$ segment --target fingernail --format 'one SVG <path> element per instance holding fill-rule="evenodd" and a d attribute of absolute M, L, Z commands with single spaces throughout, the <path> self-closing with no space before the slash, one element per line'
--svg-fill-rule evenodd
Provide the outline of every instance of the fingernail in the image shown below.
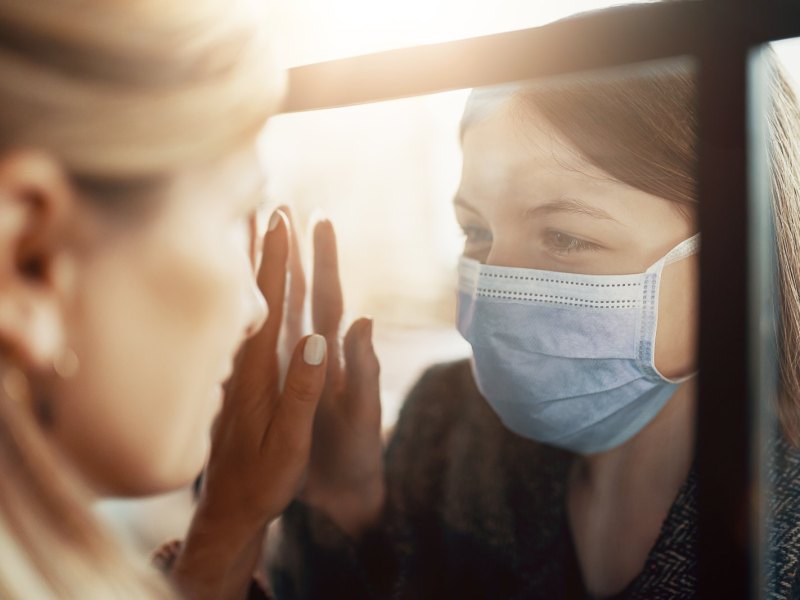
<path fill-rule="evenodd" d="M 317 334 L 312 334 L 307 340 L 304 347 L 303 357 L 306 364 L 314 366 L 321 364 L 325 356 L 326 348 L 326 341 L 324 337 Z"/>
<path fill-rule="evenodd" d="M 277 227 L 281 220 L 280 210 L 275 210 L 272 214 L 268 226 L 268 231 L 273 231 Z"/>

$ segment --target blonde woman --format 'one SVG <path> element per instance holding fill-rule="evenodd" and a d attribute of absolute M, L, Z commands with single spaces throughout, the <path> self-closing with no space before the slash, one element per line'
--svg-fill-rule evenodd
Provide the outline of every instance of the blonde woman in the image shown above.
<path fill-rule="evenodd" d="M 8 0 L 0 4 L 0 472 L 0 595 L 4 598 L 143 598 L 147 597 L 238 598 L 247 592 L 266 526 L 292 498 L 305 466 L 313 415 L 326 378 L 326 343 L 320 335 L 298 341 L 281 391 L 275 349 L 281 317 L 289 235 L 286 218 L 278 211 L 272 216 L 256 277 L 255 211 L 264 181 L 253 150 L 256 136 L 282 95 L 282 75 L 270 64 L 262 3 L 255 0 L 127 1 L 77 0 Z M 136 566 L 95 521 L 89 509 L 94 498 L 105 495 L 144 495 L 190 483 L 204 465 L 215 415 L 210 463 L 194 520 L 168 580 L 152 568 Z M 369 329 L 361 325 L 350 335 L 349 349 L 370 360 Z"/>

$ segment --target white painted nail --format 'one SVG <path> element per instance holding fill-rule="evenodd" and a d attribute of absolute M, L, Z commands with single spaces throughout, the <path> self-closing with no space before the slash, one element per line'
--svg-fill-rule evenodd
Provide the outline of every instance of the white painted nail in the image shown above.
<path fill-rule="evenodd" d="M 273 231 L 278 225 L 281 219 L 280 212 L 277 210 L 272 213 L 268 226 L 268 231 Z"/>
<path fill-rule="evenodd" d="M 304 347 L 303 354 L 304 361 L 308 364 L 314 366 L 321 364 L 325 356 L 326 350 L 326 341 L 324 337 L 317 334 L 312 334 L 307 340 Z"/>

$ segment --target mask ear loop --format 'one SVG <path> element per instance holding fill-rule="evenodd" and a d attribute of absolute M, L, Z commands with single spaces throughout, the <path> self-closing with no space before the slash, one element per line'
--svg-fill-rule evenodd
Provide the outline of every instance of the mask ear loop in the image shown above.
<path fill-rule="evenodd" d="M 700 248 L 700 238 L 701 234 L 698 233 L 681 242 L 674 247 L 665 255 L 660 259 L 651 265 L 645 272 L 650 273 L 658 272 L 665 266 L 681 260 L 698 252 Z"/>
<path fill-rule="evenodd" d="M 651 266 L 646 273 L 657 273 L 660 280 L 660 274 L 664 267 L 675 262 L 682 260 L 698 252 L 700 248 L 700 232 L 679 243 L 663 257 Z M 658 374 L 664 381 L 675 384 L 680 384 L 697 375 L 698 371 L 695 371 L 687 375 L 676 378 L 670 378 L 666 377 L 659 372 L 654 363 L 655 357 L 655 348 L 653 348 L 653 353 L 650 366 L 654 372 Z M 657 312 L 658 304 L 653 308 Z"/>
<path fill-rule="evenodd" d="M 665 265 L 668 264 L 679 261 L 698 252 L 700 248 L 700 238 L 701 234 L 698 233 L 680 243 L 667 254 L 665 258 Z"/>

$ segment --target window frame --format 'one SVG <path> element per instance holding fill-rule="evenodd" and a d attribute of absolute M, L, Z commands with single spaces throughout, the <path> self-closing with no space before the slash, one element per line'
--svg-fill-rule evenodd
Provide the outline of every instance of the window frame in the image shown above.
<path fill-rule="evenodd" d="M 690 55 L 698 61 L 698 171 L 699 221 L 704 243 L 700 258 L 700 316 L 697 445 L 699 525 L 699 565 L 698 598 L 759 598 L 765 595 L 767 547 L 765 521 L 769 491 L 765 463 L 774 420 L 769 404 L 758 399 L 773 396 L 777 388 L 776 321 L 772 292 L 776 283 L 765 114 L 768 100 L 764 66 L 759 57 L 765 43 L 800 36 L 800 2 L 789 0 L 686 0 L 671 2 L 631 5 L 591 12 L 543 26 L 439 44 L 426 45 L 296 67 L 288 70 L 288 91 L 282 113 L 316 110 L 607 68 Z"/>

